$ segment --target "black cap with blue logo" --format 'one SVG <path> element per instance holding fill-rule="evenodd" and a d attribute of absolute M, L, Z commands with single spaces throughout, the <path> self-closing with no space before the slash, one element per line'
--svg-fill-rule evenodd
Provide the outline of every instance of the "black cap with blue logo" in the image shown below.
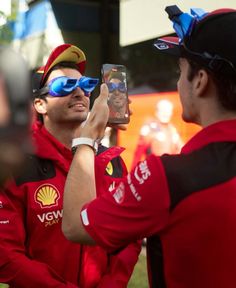
<path fill-rule="evenodd" d="M 236 10 L 227 8 L 215 10 L 209 13 L 206 12 L 202 9 L 191 9 L 189 13 L 184 13 L 175 5 L 172 6 L 167 6 L 165 10 L 168 14 L 170 19 L 173 23 L 173 27 L 178 37 L 164 37 L 157 39 L 154 45 L 158 50 L 178 57 L 188 58 L 202 65 L 214 73 L 220 73 L 227 76 L 236 76 L 236 33 Z"/>

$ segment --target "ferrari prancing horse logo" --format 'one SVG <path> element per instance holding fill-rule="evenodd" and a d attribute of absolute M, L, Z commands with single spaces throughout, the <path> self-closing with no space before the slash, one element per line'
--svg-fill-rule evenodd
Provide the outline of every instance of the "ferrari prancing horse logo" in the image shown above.
<path fill-rule="evenodd" d="M 113 173 L 113 167 L 111 162 L 110 161 L 107 165 L 106 170 L 107 173 L 111 176 Z"/>

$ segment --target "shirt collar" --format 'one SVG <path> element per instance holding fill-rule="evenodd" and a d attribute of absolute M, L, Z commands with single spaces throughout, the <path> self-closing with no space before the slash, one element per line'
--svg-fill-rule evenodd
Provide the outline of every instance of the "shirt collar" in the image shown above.
<path fill-rule="evenodd" d="M 61 154 L 68 159 L 72 159 L 72 153 L 70 149 L 69 149 L 55 138 L 55 137 L 48 132 L 44 125 L 43 124 L 41 131 L 44 136 L 48 139 L 59 152 Z"/>
<path fill-rule="evenodd" d="M 227 142 L 225 141 L 231 142 L 236 141 L 236 120 L 224 120 L 226 121 L 221 121 L 208 126 L 204 128 L 200 131 L 187 142 L 183 147 L 181 151 L 181 153 L 187 154 L 204 146 L 213 142 Z"/>
<path fill-rule="evenodd" d="M 57 160 L 60 159 L 66 159 L 70 161 L 72 160 L 72 154 L 70 150 L 66 146 L 61 143 L 52 135 L 48 132 L 42 123 L 36 122 L 35 122 L 33 126 L 33 135 L 34 141 L 36 146 L 37 154 L 39 157 Z"/>

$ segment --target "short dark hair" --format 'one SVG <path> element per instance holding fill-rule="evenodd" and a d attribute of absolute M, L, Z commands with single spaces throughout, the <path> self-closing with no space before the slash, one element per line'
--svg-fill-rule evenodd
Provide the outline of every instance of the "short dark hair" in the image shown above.
<path fill-rule="evenodd" d="M 234 111 L 236 111 L 236 82 L 234 76 L 230 77 L 230 76 L 226 77 L 223 75 L 219 73 L 215 73 L 209 70 L 200 64 L 190 59 L 186 58 L 188 62 L 190 67 L 187 77 L 189 81 L 192 81 L 197 72 L 201 69 L 204 69 L 212 79 L 216 87 L 218 99 L 223 108 L 227 110 Z"/>
<path fill-rule="evenodd" d="M 124 82 L 125 78 L 123 74 L 121 73 L 123 72 L 115 71 L 111 71 L 108 77 L 108 81 L 110 81 L 112 79 L 117 79 L 121 81 L 122 82 Z"/>

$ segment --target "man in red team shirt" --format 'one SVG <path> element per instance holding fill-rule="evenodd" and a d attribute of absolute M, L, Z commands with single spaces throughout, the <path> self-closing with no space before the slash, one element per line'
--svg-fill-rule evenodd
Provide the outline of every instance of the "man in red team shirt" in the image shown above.
<path fill-rule="evenodd" d="M 86 60 L 82 50 L 72 44 L 62 44 L 53 50 L 41 72 L 40 82 L 34 94 L 34 107 L 40 120 L 33 123 L 32 137 L 35 148 L 35 153 L 27 156 L 27 164 L 20 175 L 6 185 L 5 189 L 0 194 L 0 283 L 8 283 L 10 287 L 25 288 L 73 287 L 88 288 L 104 288 L 108 287 L 121 288 L 126 287 L 131 275 L 141 247 L 138 242 L 134 242 L 116 253 L 112 254 L 98 246 L 81 245 L 67 240 L 62 233 L 61 228 L 64 185 L 73 155 L 71 149 L 71 143 L 74 133 L 86 119 L 88 115 L 91 91 L 89 86 L 77 86 L 81 79 L 92 81 L 97 79 L 83 78 Z M 128 173 L 120 155 L 123 150 L 119 147 L 114 147 L 107 149 L 100 144 L 96 158 L 97 194 L 104 185 L 109 189 L 116 187 L 116 183 Z"/>
<path fill-rule="evenodd" d="M 173 22 L 178 38 L 170 37 L 158 39 L 155 45 L 161 51 L 171 53 L 179 57 L 180 75 L 178 82 L 178 89 L 183 109 L 182 116 L 186 122 L 192 122 L 202 126 L 202 130 L 186 143 L 179 155 L 164 155 L 160 157 L 151 155 L 144 161 L 138 164 L 126 178 L 109 194 L 105 194 L 94 200 L 96 191 L 94 183 L 94 155 L 92 141 L 102 136 L 107 119 L 107 89 L 102 85 L 102 92 L 95 105 L 88 121 L 78 136 L 91 138 L 91 144 L 80 139 L 68 176 L 65 188 L 63 230 L 68 239 L 80 242 L 98 243 L 109 251 L 115 251 L 135 239 L 146 237 L 150 287 L 187 288 L 234 288 L 236 283 L 236 138 L 236 9 L 222 9 L 207 13 L 200 9 L 193 9 L 190 14 L 184 13 L 175 6 L 170 6 L 165 9 Z"/>

